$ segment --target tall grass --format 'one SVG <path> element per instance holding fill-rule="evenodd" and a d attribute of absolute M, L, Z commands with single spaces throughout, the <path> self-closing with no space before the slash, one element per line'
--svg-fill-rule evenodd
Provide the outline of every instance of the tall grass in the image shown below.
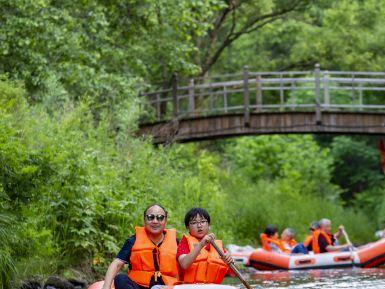
<path fill-rule="evenodd" d="M 13 229 L 14 220 L 9 214 L 0 213 L 0 240 L 1 244 L 0 251 L 0 283 L 1 289 L 7 289 L 11 288 L 11 282 L 17 271 L 17 269 L 11 254 L 13 250 L 13 242 L 18 241 L 14 238 Z"/>

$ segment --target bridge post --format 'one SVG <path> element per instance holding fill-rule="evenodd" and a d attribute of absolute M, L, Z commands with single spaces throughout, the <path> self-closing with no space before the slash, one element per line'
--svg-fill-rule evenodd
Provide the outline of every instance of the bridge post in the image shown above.
<path fill-rule="evenodd" d="M 321 86 L 320 69 L 320 64 L 318 63 L 316 64 L 315 65 L 315 69 L 314 73 L 315 81 L 315 92 L 316 110 L 316 123 L 317 125 L 321 125 L 322 123 L 321 111 L 320 94 L 321 89 L 320 84 Z"/>
<path fill-rule="evenodd" d="M 244 66 L 243 79 L 244 100 L 244 123 L 245 127 L 249 127 L 250 125 L 250 103 L 249 86 L 248 81 L 249 83 L 249 70 L 248 66 Z"/>
<path fill-rule="evenodd" d="M 256 98 L 257 112 L 263 111 L 262 110 L 262 84 L 261 75 L 258 74 L 256 77 Z"/>
<path fill-rule="evenodd" d="M 195 86 L 194 79 L 191 79 L 189 83 L 189 88 L 188 90 L 189 94 L 188 111 L 190 115 L 195 115 Z"/>
<path fill-rule="evenodd" d="M 330 103 L 330 98 L 329 81 L 329 72 L 325 70 L 323 78 L 324 88 L 324 103 L 325 109 L 329 109 Z"/>
<path fill-rule="evenodd" d="M 360 106 L 359 110 L 362 111 L 363 109 L 363 94 L 362 85 L 360 84 L 358 88 L 359 88 L 359 108 Z"/>
<path fill-rule="evenodd" d="M 179 106 L 178 99 L 178 86 L 177 82 L 178 80 L 177 73 L 174 73 L 173 76 L 172 86 L 173 104 L 173 117 L 175 120 L 178 116 L 178 104 Z"/>

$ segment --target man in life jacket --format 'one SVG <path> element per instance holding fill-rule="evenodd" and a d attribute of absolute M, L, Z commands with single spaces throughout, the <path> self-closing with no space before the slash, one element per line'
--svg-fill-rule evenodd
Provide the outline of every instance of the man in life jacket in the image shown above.
<path fill-rule="evenodd" d="M 144 227 L 135 227 L 135 234 L 127 239 L 124 245 L 114 260 L 110 265 L 105 276 L 105 280 L 102 289 L 110 289 L 113 281 L 116 289 L 140 289 L 149 288 L 155 285 L 173 285 L 177 282 L 179 269 L 176 259 L 176 254 L 178 241 L 176 237 L 176 231 L 173 229 L 165 229 L 167 221 L 167 212 L 161 205 L 155 204 L 146 208 L 144 212 Z M 128 264 L 129 269 L 127 274 L 118 274 L 125 264 Z"/>
<path fill-rule="evenodd" d="M 182 276 L 181 280 L 185 283 L 211 283 L 220 284 L 225 276 L 229 269 L 227 264 L 233 263 L 234 262 L 229 253 L 225 251 L 225 257 L 223 260 L 215 249 L 210 243 L 214 241 L 224 252 L 221 240 L 216 240 L 214 234 L 209 234 L 210 224 L 210 216 L 207 211 L 201 208 L 193 208 L 186 213 L 184 221 L 186 227 L 189 231 L 189 234 L 183 236 L 177 250 L 177 259 L 182 269 Z"/>
<path fill-rule="evenodd" d="M 341 245 L 337 245 L 336 242 L 343 233 L 344 228 L 341 224 L 338 229 L 337 233 L 333 235 L 332 232 L 332 222 L 328 219 L 324 218 L 319 221 L 320 229 L 313 231 L 312 248 L 314 254 L 324 253 L 328 252 L 345 251 L 349 250 L 350 244 Z"/>
<path fill-rule="evenodd" d="M 264 249 L 271 252 L 284 253 L 285 249 L 278 237 L 278 230 L 276 226 L 272 225 L 267 225 L 264 232 L 260 235 L 262 247 Z"/>

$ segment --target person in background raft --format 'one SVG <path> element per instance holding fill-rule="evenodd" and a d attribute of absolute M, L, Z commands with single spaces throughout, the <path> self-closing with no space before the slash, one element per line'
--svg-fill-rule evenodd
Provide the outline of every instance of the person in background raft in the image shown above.
<path fill-rule="evenodd" d="M 178 242 L 175 229 L 165 229 L 167 221 L 167 212 L 161 205 L 155 204 L 146 208 L 144 212 L 144 227 L 135 227 L 135 234 L 127 239 L 123 247 L 115 259 L 110 265 L 105 276 L 105 281 L 103 285 L 103 289 L 110 289 L 113 281 L 116 289 L 138 289 L 149 288 L 155 285 L 173 285 L 177 283 L 178 279 L 178 267 L 176 259 L 177 244 Z M 129 266 L 128 274 L 117 274 L 127 262 Z"/>
<path fill-rule="evenodd" d="M 330 220 L 324 218 L 319 221 L 320 229 L 313 231 L 312 247 L 314 254 L 324 253 L 328 252 L 345 251 L 349 250 L 351 245 L 347 244 L 343 245 L 337 245 L 337 241 L 343 233 L 344 228 L 341 224 L 338 229 L 337 234 L 336 232 L 333 236 L 331 232 L 332 228 L 332 224 Z"/>
<path fill-rule="evenodd" d="M 279 240 L 278 235 L 278 230 L 276 226 L 272 225 L 267 225 L 264 232 L 260 235 L 262 246 L 262 248 L 268 251 L 273 252 L 282 253 L 286 250 L 285 249 L 281 241 Z"/>
<path fill-rule="evenodd" d="M 311 252 L 312 250 L 312 243 L 314 231 L 318 230 L 320 229 L 319 222 L 317 221 L 313 221 L 310 225 L 310 229 L 309 227 L 310 232 L 308 236 L 305 239 L 303 243 L 299 243 L 292 249 L 291 253 L 294 254 L 308 254 L 310 250 Z"/>
<path fill-rule="evenodd" d="M 213 241 L 223 250 L 223 246 L 221 240 L 216 240 L 214 234 L 209 234 L 210 224 L 210 216 L 207 211 L 201 208 L 193 208 L 186 213 L 184 221 L 186 227 L 189 231 L 189 234 L 183 236 L 177 250 L 177 258 L 181 268 L 182 268 L 181 280 L 185 283 L 211 283 L 220 284 L 225 276 L 229 269 L 226 263 L 229 264 L 234 262 L 229 253 L 225 251 L 225 258 L 222 260 L 218 253 L 210 243 Z"/>
<path fill-rule="evenodd" d="M 294 229 L 290 228 L 285 228 L 281 235 L 281 243 L 284 249 L 284 253 L 291 253 L 292 250 L 297 244 L 296 240 L 294 239 L 295 237 L 295 233 Z"/>

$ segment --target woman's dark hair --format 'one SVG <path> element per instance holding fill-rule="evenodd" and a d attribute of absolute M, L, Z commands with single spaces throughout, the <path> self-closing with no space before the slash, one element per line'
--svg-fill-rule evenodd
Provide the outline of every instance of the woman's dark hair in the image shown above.
<path fill-rule="evenodd" d="M 310 225 L 310 230 L 312 231 L 316 230 L 320 228 L 320 225 L 318 221 L 313 221 Z"/>
<path fill-rule="evenodd" d="M 190 221 L 191 221 L 197 217 L 198 215 L 204 218 L 208 221 L 208 224 L 210 224 L 210 216 L 208 212 L 205 209 L 201 208 L 192 208 L 187 212 L 185 216 L 184 221 L 186 228 L 188 228 Z"/>
<path fill-rule="evenodd" d="M 168 214 L 166 210 L 162 205 L 155 203 L 153 204 L 152 204 L 145 208 L 143 215 L 144 219 L 145 218 L 148 210 L 152 207 L 157 206 L 161 208 L 165 213 L 165 217 L 167 218 L 167 214 Z"/>
<path fill-rule="evenodd" d="M 278 230 L 276 226 L 272 225 L 267 225 L 264 232 L 268 237 L 273 236 L 276 232 L 277 234 Z"/>

